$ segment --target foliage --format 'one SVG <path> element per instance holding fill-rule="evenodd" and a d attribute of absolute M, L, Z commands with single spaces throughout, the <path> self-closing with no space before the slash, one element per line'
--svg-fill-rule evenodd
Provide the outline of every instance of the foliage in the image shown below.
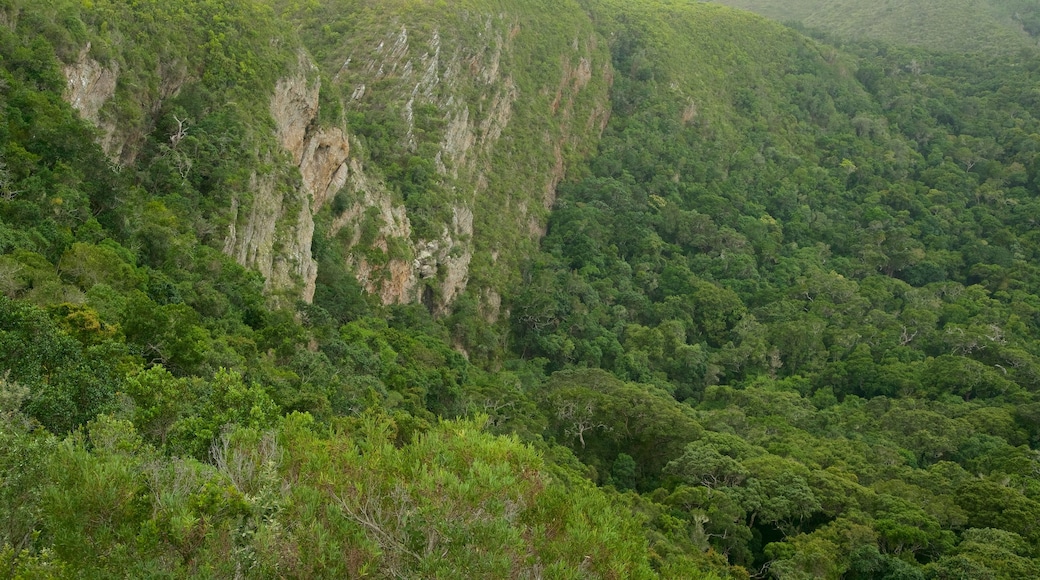
<path fill-rule="evenodd" d="M 854 0 L 825 1 L 819 0 L 715 0 L 719 3 L 759 13 L 783 22 L 795 22 L 824 31 L 839 38 L 878 39 L 887 43 L 908 45 L 952 52 L 1010 52 L 1029 46 L 1039 34 L 1040 5 L 1034 0 L 989 0 L 977 3 L 957 0 L 940 2 L 930 1 L 888 5 Z"/>
<path fill-rule="evenodd" d="M 1005 48 L 975 55 L 817 38 L 712 4 L 662 1 L 583 0 L 550 10 L 544 2 L 366 3 L 353 1 L 141 2 L 0 1 L 0 529 L 0 566 L 13 577 L 378 577 L 1030 578 L 1040 574 L 1038 451 L 1040 443 L 1040 239 L 1035 233 L 1040 164 L 1036 55 L 997 35 L 987 41 Z M 307 49 L 323 69 L 320 123 L 347 126 L 360 165 L 412 214 L 415 238 L 435 237 L 458 216 L 449 203 L 462 180 L 437 167 L 437 153 L 453 119 L 439 87 L 413 103 L 397 77 L 367 86 L 368 98 L 349 99 L 363 75 L 342 63 L 384 41 L 388 13 L 418 45 L 442 38 L 442 58 L 484 64 L 514 31 L 518 38 L 496 61 L 521 94 L 499 144 L 475 160 L 488 189 L 466 192 L 476 211 L 472 285 L 449 314 L 418 305 L 381 306 L 351 271 L 350 229 L 326 237 L 358 201 L 344 193 L 320 213 L 312 252 L 320 264 L 313 305 L 270 295 L 268 281 L 229 257 L 224 236 L 257 202 L 258 179 L 280 192 L 294 191 L 300 176 L 279 159 L 266 95 Z M 99 113 L 102 127 L 117 127 L 123 150 L 103 152 L 101 134 L 65 103 L 63 66 L 86 56 L 122 72 L 116 94 Z M 540 172 L 561 181 L 540 250 L 505 233 L 525 176 Z M 475 125 L 492 127 L 495 82 L 474 75 L 457 88 Z M 373 259 L 415 259 L 382 236 L 376 207 L 357 230 Z M 1023 0 L 1005 6 L 1031 35 L 1036 7 Z M 567 79 L 592 57 L 588 90 Z M 525 209 L 536 227 L 547 206 Z M 544 141 L 563 135 L 559 152 Z"/>

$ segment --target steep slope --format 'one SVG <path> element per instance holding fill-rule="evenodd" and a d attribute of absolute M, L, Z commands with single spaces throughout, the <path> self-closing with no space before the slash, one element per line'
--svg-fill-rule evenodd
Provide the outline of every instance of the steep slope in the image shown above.
<path fill-rule="evenodd" d="M 503 4 L 475 2 L 438 6 L 412 2 L 369 3 L 342 0 L 295 9 L 288 2 L 286 18 L 302 23 L 302 38 L 318 59 L 326 84 L 325 121 L 345 126 L 357 144 L 348 183 L 323 234 L 336 237 L 338 248 L 364 287 L 386 303 L 423 302 L 441 314 L 472 284 L 474 301 L 491 322 L 498 318 L 500 292 L 514 283 L 521 258 L 532 251 L 544 225 L 557 185 L 570 165 L 591 150 L 608 117 L 609 56 L 576 2 L 562 2 L 549 15 L 540 3 L 520 1 Z"/>
<path fill-rule="evenodd" d="M 1040 34 L 1040 4 L 1034 0 L 988 0 L 980 2 L 969 0 L 942 0 L 888 1 L 880 2 L 855 0 L 715 0 L 719 3 L 755 12 L 780 21 L 800 23 L 808 27 L 820 29 L 842 38 L 875 39 L 894 44 L 913 46 L 942 51 L 1003 53 L 1037 45 L 1037 38 Z"/>
<path fill-rule="evenodd" d="M 67 82 L 64 98 L 101 131 L 99 140 L 114 167 L 138 174 L 142 184 L 167 207 L 175 207 L 201 241 L 219 248 L 242 265 L 262 273 L 267 291 L 275 300 L 312 299 L 316 267 L 310 249 L 313 232 L 312 214 L 322 201 L 322 186 L 313 183 L 313 166 L 325 162 L 299 149 L 321 136 L 300 135 L 297 143 L 287 133 L 304 130 L 317 111 L 316 97 L 308 100 L 308 86 L 317 87 L 317 75 L 287 24 L 274 18 L 271 9 L 260 2 L 245 2 L 232 7 L 211 4 L 173 5 L 100 1 L 82 5 L 52 2 L 30 7 L 16 3 L 7 9 L 10 25 L 25 26 L 20 20 L 47 14 L 56 23 L 53 36 Z M 345 138 L 340 137 L 340 163 L 345 162 Z M 107 207 L 104 211 L 118 213 L 128 208 Z"/>
<path fill-rule="evenodd" d="M 443 314 L 475 278 L 472 302 L 492 321 L 499 317 L 500 292 L 512 282 L 521 256 L 531 251 L 543 228 L 554 192 L 567 167 L 590 150 L 608 117 L 609 58 L 577 4 L 565 5 L 550 18 L 536 4 L 514 3 L 507 8 L 475 4 L 447 11 L 412 3 L 329 3 L 296 9 L 286 4 L 282 20 L 265 1 L 246 3 L 212 28 L 212 7 L 196 6 L 187 11 L 100 1 L 68 13 L 82 18 L 77 37 L 64 42 L 66 99 L 101 130 L 104 149 L 120 165 L 149 167 L 152 178 L 208 206 L 196 219 L 206 222 L 204 241 L 217 244 L 236 261 L 263 274 L 271 295 L 311 302 L 320 284 L 319 301 L 335 311 L 342 290 L 331 282 L 349 274 L 385 304 L 423 302 Z M 200 150 L 219 150 L 230 135 L 241 142 L 242 157 L 215 159 L 221 174 L 236 177 L 218 183 L 196 172 Z M 182 29 L 198 31 L 199 38 L 177 36 Z M 289 29 L 301 28 L 306 49 Z M 244 33 L 250 21 L 266 23 Z M 319 276 L 319 258 L 327 271 Z"/>

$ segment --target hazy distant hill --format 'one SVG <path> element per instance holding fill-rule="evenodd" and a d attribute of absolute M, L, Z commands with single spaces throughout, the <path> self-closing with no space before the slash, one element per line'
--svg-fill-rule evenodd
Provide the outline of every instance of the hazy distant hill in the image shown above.
<path fill-rule="evenodd" d="M 887 0 L 876 1 L 854 0 L 717 0 L 723 4 L 752 11 L 780 21 L 794 21 L 842 36 L 870 38 L 946 51 L 1006 51 L 1037 44 L 1037 36 L 1040 31 L 1040 3 L 1035 0 Z"/>

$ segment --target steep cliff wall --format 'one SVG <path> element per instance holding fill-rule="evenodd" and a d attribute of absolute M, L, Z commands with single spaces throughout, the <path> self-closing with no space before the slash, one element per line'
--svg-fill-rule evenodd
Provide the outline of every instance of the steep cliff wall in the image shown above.
<path fill-rule="evenodd" d="M 593 149 L 608 117 L 609 55 L 577 4 L 565 2 L 551 15 L 530 2 L 515 2 L 507 9 L 473 6 L 437 10 L 413 3 L 389 2 L 376 7 L 345 1 L 331 3 L 330 12 L 304 18 L 304 40 L 320 60 L 343 114 L 345 129 L 357 137 L 343 198 L 350 201 L 327 233 L 343 243 L 347 262 L 363 285 L 387 303 L 422 302 L 442 313 L 471 286 L 491 318 L 498 317 L 499 292 L 516 281 L 518 265 L 542 233 L 556 187 L 570 163 Z M 351 235 L 336 235 L 345 228 Z"/>
<path fill-rule="evenodd" d="M 172 175 L 155 177 L 178 192 L 193 190 L 211 243 L 242 264 L 264 274 L 271 295 L 313 300 L 320 262 L 311 254 L 315 235 L 340 246 L 341 264 L 385 304 L 419 302 L 442 314 L 470 288 L 489 320 L 499 317 L 502 291 L 517 282 L 519 266 L 543 234 L 557 185 L 574 163 L 592 151 L 609 115 L 610 58 L 588 17 L 575 2 L 563 2 L 550 14 L 534 0 L 516 1 L 507 8 L 478 2 L 446 8 L 399 1 L 373 4 L 348 0 L 330 0 L 300 13 L 285 13 L 267 38 L 252 39 L 278 64 L 259 76 L 241 56 L 230 80 L 213 72 L 228 63 L 210 52 L 174 54 L 162 47 L 141 67 L 133 53 L 113 51 L 113 37 L 96 32 L 105 43 L 104 57 L 94 58 L 89 44 L 65 65 L 66 99 L 101 130 L 101 142 L 111 158 L 122 165 L 173 166 Z M 216 162 L 227 164 L 225 182 L 191 173 L 200 151 L 216 151 Z M 301 40 L 284 31 L 299 25 Z"/>
<path fill-rule="evenodd" d="M 64 97 L 80 114 L 85 119 L 96 125 L 104 131 L 103 146 L 110 155 L 119 155 L 113 143 L 116 126 L 111 123 L 103 123 L 100 114 L 102 108 L 115 94 L 119 72 L 118 64 L 113 62 L 106 66 L 89 56 L 91 46 L 89 42 L 80 52 L 76 60 L 63 66 L 63 71 L 67 80 L 67 86 Z"/>
<path fill-rule="evenodd" d="M 208 14 L 205 6 L 194 7 L 198 12 L 167 14 L 162 7 L 97 6 L 81 15 L 85 21 L 100 25 L 64 65 L 66 100 L 100 130 L 99 141 L 112 162 L 140 174 L 151 195 L 172 201 L 187 198 L 199 213 L 183 221 L 196 223 L 196 233 L 244 266 L 257 270 L 266 278 L 265 288 L 275 301 L 311 300 L 318 268 L 310 252 L 314 229 L 313 215 L 345 182 L 349 143 L 340 128 L 316 128 L 320 79 L 317 68 L 281 22 L 235 44 L 224 40 L 224 56 L 212 45 L 202 51 L 184 32 L 206 36 Z M 255 6 L 234 14 L 243 22 L 255 20 Z M 184 20 L 167 28 L 148 30 L 162 19 Z M 126 38 L 147 38 L 144 46 L 125 44 Z M 106 19 L 110 9 L 120 10 L 118 18 Z M 237 68 L 222 70 L 232 58 Z"/>
<path fill-rule="evenodd" d="M 307 303 L 313 299 L 318 267 L 311 250 L 314 233 L 314 215 L 345 184 L 350 147 L 345 134 L 338 128 L 325 129 L 316 127 L 321 79 L 309 57 L 300 51 L 295 70 L 288 76 L 278 80 L 270 101 L 269 110 L 274 121 L 277 140 L 301 178 L 294 187 L 280 189 L 273 174 L 262 176 L 253 175 L 250 189 L 253 195 L 252 207 L 249 215 L 240 215 L 236 201 L 232 209 L 233 215 L 223 250 L 243 265 L 256 268 L 265 275 L 270 290 L 297 293 Z"/>

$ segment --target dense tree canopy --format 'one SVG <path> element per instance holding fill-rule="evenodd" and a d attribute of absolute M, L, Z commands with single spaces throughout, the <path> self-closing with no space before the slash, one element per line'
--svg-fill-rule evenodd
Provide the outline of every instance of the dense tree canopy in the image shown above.
<path fill-rule="evenodd" d="M 435 315 L 423 304 L 386 306 L 365 293 L 337 246 L 318 234 L 312 248 L 321 268 L 312 305 L 265 293 L 265 279 L 228 256 L 222 242 L 230 200 L 250 193 L 251 167 L 265 163 L 279 188 L 300 179 L 265 156 L 274 141 L 265 95 L 299 49 L 321 54 L 322 40 L 344 33 L 324 2 L 30 2 L 0 1 L 0 522 L 0 568 L 13 577 L 221 577 L 1028 578 L 1040 575 L 1040 217 L 1040 59 L 1033 48 L 1003 52 L 1000 57 L 808 36 L 744 13 L 704 3 L 606 0 L 580 1 L 611 54 L 611 115 L 599 140 L 568 151 L 569 177 L 561 182 L 541 247 L 528 255 L 495 323 L 475 290 Z M 135 159 L 107 159 L 91 126 L 63 100 L 63 70 L 90 43 L 91 55 L 118 66 L 141 91 L 161 91 L 156 68 L 173 62 L 194 80 L 149 112 L 122 90 L 113 120 L 140 139 Z M 329 104 L 366 143 L 361 153 L 414 208 L 432 204 L 419 228 L 435 228 L 443 208 L 426 149 L 402 143 L 400 111 Z M 342 0 L 352 31 L 363 33 L 375 13 Z M 175 144 L 168 135 L 181 119 L 192 118 L 191 136 Z M 421 109 L 419 128 L 437 134 L 442 120 Z M 346 209 L 341 199 L 317 217 L 329 223 Z M 465 9 L 491 14 L 499 4 L 473 0 Z M 524 114 L 533 143 L 545 127 Z"/>

